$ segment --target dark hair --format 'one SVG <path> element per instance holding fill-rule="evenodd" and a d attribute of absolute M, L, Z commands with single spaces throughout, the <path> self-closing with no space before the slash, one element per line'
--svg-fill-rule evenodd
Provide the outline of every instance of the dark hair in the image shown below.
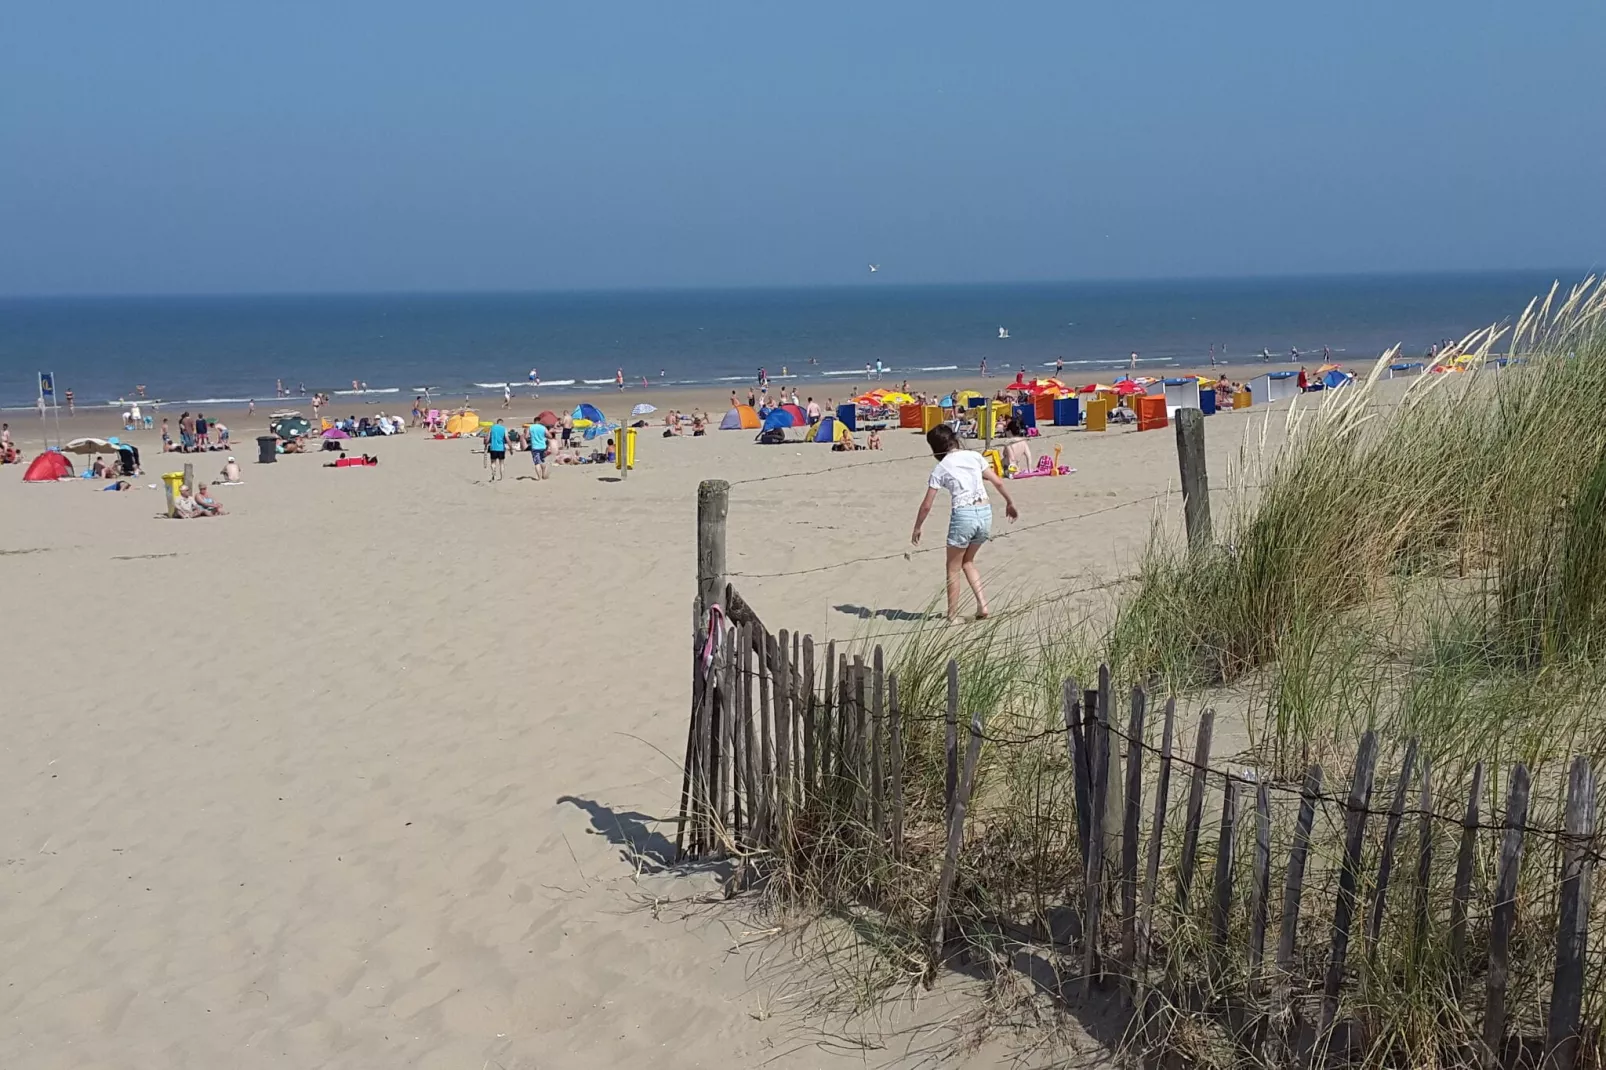
<path fill-rule="evenodd" d="M 949 425 L 944 423 L 936 426 L 927 433 L 926 438 L 933 455 L 939 459 L 954 451 L 963 448 L 957 432 Z"/>

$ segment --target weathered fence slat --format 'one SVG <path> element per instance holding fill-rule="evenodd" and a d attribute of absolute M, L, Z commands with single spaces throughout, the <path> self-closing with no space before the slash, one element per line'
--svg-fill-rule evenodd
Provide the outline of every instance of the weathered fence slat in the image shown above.
<path fill-rule="evenodd" d="M 776 773 L 774 787 L 776 835 L 784 838 L 790 818 L 791 797 L 791 700 L 793 691 L 790 655 L 790 634 L 783 628 L 778 635 L 775 651 L 776 659 L 774 680 Z"/>
<path fill-rule="evenodd" d="M 1356 760 L 1346 807 L 1346 830 L 1345 849 L 1335 907 L 1329 962 L 1325 979 L 1317 1039 L 1317 1047 L 1327 1044 L 1336 1015 L 1360 879 L 1361 858 L 1378 747 L 1376 731 L 1367 730 L 1362 737 Z"/>
<path fill-rule="evenodd" d="M 728 631 L 722 638 L 718 655 L 716 714 L 718 726 L 717 754 L 718 786 L 716 802 L 719 823 L 722 829 L 722 853 L 725 846 L 734 842 L 735 820 L 733 808 L 734 790 L 734 764 L 732 751 L 733 691 L 731 683 L 735 655 Z"/>
<path fill-rule="evenodd" d="M 950 659 L 947 666 L 947 698 L 945 728 L 945 750 L 944 815 L 948 814 L 952 809 L 958 778 L 958 735 L 959 673 L 957 660 Z"/>
<path fill-rule="evenodd" d="M 925 981 L 928 988 L 935 976 L 944 944 L 947 909 L 957 870 L 958 855 L 962 844 L 964 823 L 982 740 L 981 716 L 978 712 L 972 719 L 963 772 L 947 822 L 947 836 L 934 913 L 928 965 Z"/>
<path fill-rule="evenodd" d="M 1099 702 L 1097 710 L 1103 738 L 1101 762 L 1104 769 L 1101 789 L 1105 797 L 1102 824 L 1105 842 L 1103 858 L 1107 867 L 1112 867 L 1119 861 L 1122 824 L 1124 819 L 1123 785 L 1119 774 L 1120 760 L 1119 722 L 1114 713 L 1114 690 L 1108 664 L 1100 664 L 1099 669 Z M 1107 881 L 1112 875 L 1107 872 L 1100 876 Z M 1117 770 L 1117 775 L 1109 776 L 1109 769 Z M 1111 726 L 1116 726 L 1116 731 L 1111 731 Z"/>
<path fill-rule="evenodd" d="M 1270 789 L 1267 780 L 1262 777 L 1257 784 L 1255 809 L 1256 821 L 1255 851 L 1252 866 L 1250 935 L 1248 949 L 1249 987 L 1252 992 L 1257 986 L 1264 955 L 1265 938 L 1269 912 L 1271 836 Z"/>
<path fill-rule="evenodd" d="M 802 734 L 803 762 L 801 778 L 803 796 L 811 800 L 817 789 L 817 731 L 818 709 L 815 685 L 815 649 L 812 635 L 805 635 L 802 642 L 802 690 L 804 707 L 802 713 Z"/>
<path fill-rule="evenodd" d="M 1430 897 L 1433 849 L 1434 804 L 1432 782 L 1432 758 L 1424 755 L 1422 765 L 1419 810 L 1418 853 L 1413 910 L 1413 934 L 1411 958 L 1413 970 L 1418 970 L 1427 950 L 1430 919 Z"/>
<path fill-rule="evenodd" d="M 775 638 L 761 629 L 758 636 L 763 650 L 757 658 L 759 711 L 758 731 L 760 751 L 758 824 L 760 831 L 760 844 L 768 847 L 773 838 L 775 827 L 774 763 L 770 670 L 775 654 Z"/>
<path fill-rule="evenodd" d="M 1177 908 L 1186 911 L 1197 858 L 1198 846 L 1201 829 L 1213 730 L 1214 710 L 1207 708 L 1202 713 L 1196 737 L 1192 774 L 1185 818 L 1184 837 L 1178 875 Z"/>
<path fill-rule="evenodd" d="M 762 809 L 755 721 L 755 710 L 753 694 L 754 678 L 754 624 L 745 623 L 740 626 L 741 633 L 738 645 L 741 662 L 738 687 L 743 754 L 743 768 L 745 787 L 747 832 L 749 843 L 757 845 L 761 831 Z"/>
<path fill-rule="evenodd" d="M 835 779 L 832 794 L 838 806 L 851 808 L 853 801 L 848 771 L 848 738 L 853 727 L 853 669 L 848 662 L 848 655 L 842 654 L 837 660 L 837 729 L 832 746 L 837 754 L 837 761 L 832 768 L 832 775 Z"/>
<path fill-rule="evenodd" d="M 1386 898 L 1390 881 L 1396 842 L 1401 825 L 1408 792 L 1412 782 L 1419 741 L 1415 736 L 1408 741 L 1391 806 L 1385 822 L 1385 833 L 1378 865 L 1375 891 L 1369 923 L 1365 935 L 1365 943 L 1369 954 L 1375 951 L 1386 912 Z"/>
<path fill-rule="evenodd" d="M 1279 985 L 1286 987 L 1293 973 L 1304 879 L 1316 809 L 1323 788 L 1324 774 L 1320 765 L 1312 765 L 1308 769 L 1304 780 L 1301 805 L 1296 824 L 1285 877 L 1280 935 L 1276 965 L 1279 975 Z"/>
<path fill-rule="evenodd" d="M 1474 856 L 1481 815 L 1480 811 L 1486 765 L 1480 761 L 1475 764 L 1463 821 L 1451 904 L 1449 940 L 1450 975 L 1452 988 L 1458 995 L 1464 970 L 1468 912 L 1473 876 Z"/>
<path fill-rule="evenodd" d="M 1072 766 L 1074 799 L 1080 857 L 1085 872 L 1089 863 L 1088 849 L 1090 793 L 1090 766 L 1086 744 L 1086 737 L 1082 730 L 1082 706 L 1079 691 L 1075 679 L 1063 680 L 1063 711 L 1066 733 L 1067 753 Z"/>
<path fill-rule="evenodd" d="M 902 716 L 899 700 L 897 674 L 893 672 L 887 676 L 889 731 L 889 766 L 891 802 L 891 851 L 894 859 L 900 859 L 903 853 L 904 819 Z"/>
<path fill-rule="evenodd" d="M 852 740 L 852 762 L 850 768 L 854 794 L 853 817 L 863 826 L 867 820 L 869 807 L 868 742 L 868 713 L 865 692 L 867 676 L 863 655 L 855 655 L 853 665 L 853 722 L 851 726 Z"/>
<path fill-rule="evenodd" d="M 789 704 L 791 715 L 789 734 L 791 759 L 790 778 L 793 785 L 791 797 L 795 800 L 801 799 L 803 792 L 805 737 L 805 728 L 804 724 L 808 693 L 804 691 L 803 666 L 801 651 L 801 633 L 794 632 L 792 636 L 792 654 L 789 660 L 791 689 L 789 693 Z"/>
<path fill-rule="evenodd" d="M 1547 1053 L 1554 1070 L 1571 1070 L 1577 1060 L 1584 981 L 1585 956 L 1588 943 L 1588 912 L 1595 859 L 1589 843 L 1594 833 L 1596 783 L 1588 759 L 1578 755 L 1570 768 L 1564 823 L 1563 858 L 1558 911 L 1558 940 L 1547 1034 Z"/>
<path fill-rule="evenodd" d="M 1485 1067 L 1492 1068 L 1502 1065 L 1505 1032 L 1506 996 L 1510 967 L 1509 958 L 1511 934 L 1515 918 L 1517 885 L 1524 844 L 1524 830 L 1527 820 L 1530 786 L 1529 771 L 1520 763 L 1512 768 L 1489 932 L 1489 961 L 1483 1029 L 1484 1046 L 1483 1061 Z"/>
<path fill-rule="evenodd" d="M 688 720 L 687 740 L 684 759 L 680 809 L 677 821 L 676 844 L 676 860 L 683 859 L 692 811 L 692 784 L 695 767 L 695 752 L 697 729 L 697 711 L 700 705 L 702 681 L 701 676 L 701 658 L 702 642 L 700 634 L 694 633 L 692 647 L 692 698 Z"/>
<path fill-rule="evenodd" d="M 1211 911 L 1211 941 L 1218 956 L 1224 951 L 1228 939 L 1234 872 L 1238 802 L 1242 784 L 1235 779 L 1225 778 L 1223 807 L 1215 862 Z"/>
<path fill-rule="evenodd" d="M 838 688 L 837 679 L 838 658 L 835 640 L 828 640 L 824 668 L 824 680 L 816 736 L 816 790 L 821 793 L 822 798 L 828 797 L 833 759 L 831 741 L 833 737 Z"/>
<path fill-rule="evenodd" d="M 1153 912 L 1156 899 L 1171 772 L 1176 703 L 1173 696 L 1166 703 L 1152 827 L 1148 847 L 1138 954 L 1136 969 L 1140 973 L 1146 968 L 1152 941 Z"/>
<path fill-rule="evenodd" d="M 870 778 L 871 821 L 874 838 L 879 841 L 886 836 L 884 820 L 884 795 L 883 734 L 885 678 L 882 646 L 878 645 L 873 650 L 871 690 Z"/>
<path fill-rule="evenodd" d="M 1127 768 L 1121 862 L 1122 916 L 1122 962 L 1135 977 L 1138 937 L 1138 869 L 1142 800 L 1142 769 L 1145 753 L 1139 744 L 1143 739 L 1147 695 L 1141 687 L 1134 687 L 1131 694 L 1131 705 L 1127 736 Z"/>
<path fill-rule="evenodd" d="M 1100 691 L 1101 705 L 1092 712 L 1091 733 L 1089 738 L 1091 811 L 1085 898 L 1083 972 L 1083 993 L 1090 992 L 1099 968 L 1098 947 L 1101 931 L 1105 876 L 1106 845 L 1108 841 L 1105 809 L 1108 798 L 1109 762 L 1111 753 L 1107 706 L 1101 704 L 1106 691 Z M 1107 667 L 1101 667 L 1101 676 L 1107 681 Z"/>

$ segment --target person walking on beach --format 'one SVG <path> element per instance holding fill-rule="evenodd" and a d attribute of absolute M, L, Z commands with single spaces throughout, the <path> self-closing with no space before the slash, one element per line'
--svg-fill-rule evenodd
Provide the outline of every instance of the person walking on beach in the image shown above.
<path fill-rule="evenodd" d="M 979 372 L 980 377 L 985 378 L 988 376 L 987 360 L 983 358 L 980 363 Z"/>
<path fill-rule="evenodd" d="M 527 430 L 527 437 L 537 480 L 545 480 L 548 475 L 548 456 L 549 442 L 547 427 L 538 420 L 531 424 Z"/>
<path fill-rule="evenodd" d="M 1129 370 L 1136 370 L 1138 361 L 1138 353 L 1134 351 L 1130 353 Z"/>
<path fill-rule="evenodd" d="M 74 392 L 69 389 L 64 391 L 63 396 L 68 412 L 69 416 L 75 415 L 74 402 Z"/>
<path fill-rule="evenodd" d="M 622 368 L 616 369 L 616 375 L 615 379 L 618 391 L 623 393 L 624 389 L 624 378 L 622 372 Z"/>
<path fill-rule="evenodd" d="M 976 620 L 986 619 L 990 615 L 975 559 L 980 547 L 991 536 L 992 510 L 986 486 L 990 482 L 1002 495 L 1006 504 L 1006 516 L 1012 521 L 1018 518 L 1018 511 L 1006 485 L 978 452 L 965 449 L 954 429 L 941 423 L 927 434 L 927 442 L 938 462 L 928 480 L 928 488 L 917 513 L 911 539 L 912 545 L 919 546 L 923 526 L 932 508 L 939 490 L 947 489 L 951 496 L 951 512 L 946 543 L 946 581 L 947 615 L 950 621 L 960 621 L 961 576 L 968 583 L 977 603 Z"/>
<path fill-rule="evenodd" d="M 510 384 L 503 383 L 503 400 L 502 407 L 505 411 L 511 408 L 512 394 Z"/>
<path fill-rule="evenodd" d="M 254 399 L 248 399 L 248 418 L 254 415 L 255 408 Z"/>
<path fill-rule="evenodd" d="M 507 446 L 507 432 L 502 418 L 498 418 L 487 433 L 486 448 L 489 457 L 490 471 L 490 481 L 496 481 L 502 478 Z"/>
<path fill-rule="evenodd" d="M 1059 377 L 1063 375 L 1064 367 L 1064 362 L 1062 357 L 1056 357 L 1055 370 L 1056 377 Z"/>
<path fill-rule="evenodd" d="M 1209 362 L 1211 367 L 1216 367 L 1216 358 L 1215 345 L 1212 343 L 1209 348 Z"/>

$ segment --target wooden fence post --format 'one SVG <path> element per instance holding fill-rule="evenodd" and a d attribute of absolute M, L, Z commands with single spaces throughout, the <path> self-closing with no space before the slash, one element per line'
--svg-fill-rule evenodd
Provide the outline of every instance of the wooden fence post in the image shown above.
<path fill-rule="evenodd" d="M 1147 857 L 1137 969 L 1140 974 L 1146 968 L 1152 939 L 1153 914 L 1156 897 L 1171 772 L 1176 701 L 1172 696 L 1166 703 L 1153 821 Z"/>
<path fill-rule="evenodd" d="M 944 797 L 944 817 L 952 810 L 958 778 L 958 744 L 957 727 L 959 696 L 958 660 L 950 659 L 947 666 L 947 697 L 945 731 L 945 757 L 946 763 Z"/>
<path fill-rule="evenodd" d="M 801 778 L 803 795 L 811 801 L 817 789 L 817 709 L 815 681 L 815 650 L 812 634 L 803 637 L 802 650 L 803 665 L 802 674 L 803 709 L 802 724 L 802 740 L 803 756 Z"/>
<path fill-rule="evenodd" d="M 1212 528 L 1204 433 L 1204 416 L 1198 408 L 1180 408 L 1175 414 L 1176 434 L 1186 530 L 1190 548 L 1197 550 L 1208 545 L 1212 538 Z"/>
<path fill-rule="evenodd" d="M 1491 1070 L 1502 1065 L 1506 1014 L 1506 993 L 1509 977 L 1509 955 L 1511 934 L 1515 919 L 1517 885 L 1524 843 L 1524 830 L 1527 820 L 1530 786 L 1529 771 L 1520 763 L 1513 767 L 1510 780 L 1502 841 L 1492 909 L 1489 938 L 1489 962 L 1485 1008 L 1483 1065 Z"/>
<path fill-rule="evenodd" d="M 1450 977 L 1453 991 L 1459 996 L 1464 970 L 1468 911 L 1473 875 L 1475 845 L 1480 823 L 1480 810 L 1485 770 L 1484 762 L 1480 761 L 1475 765 L 1463 820 L 1451 906 L 1449 939 Z"/>
<path fill-rule="evenodd" d="M 1112 867 L 1119 861 L 1122 824 L 1125 812 L 1123 782 L 1119 775 L 1120 763 L 1118 734 L 1119 723 L 1114 710 L 1114 697 L 1111 674 L 1107 663 L 1099 666 L 1099 702 L 1096 712 L 1102 743 L 1099 758 L 1101 765 L 1101 791 L 1104 796 L 1104 803 L 1102 827 L 1104 836 L 1103 858 L 1106 866 Z M 1101 879 L 1109 879 L 1113 874 L 1101 873 Z M 1109 775 L 1112 768 L 1117 775 Z"/>
<path fill-rule="evenodd" d="M 791 754 L 791 700 L 793 691 L 790 657 L 789 632 L 783 628 L 779 633 L 774 651 L 776 660 L 774 671 L 775 720 L 774 720 L 776 772 L 773 795 L 775 803 L 775 827 L 778 845 L 784 843 L 790 814 Z"/>
<path fill-rule="evenodd" d="M 1264 955 L 1265 938 L 1269 912 L 1271 836 L 1270 793 L 1268 781 L 1262 776 L 1257 783 L 1255 808 L 1256 822 L 1256 836 L 1252 870 L 1250 939 L 1248 948 L 1249 990 L 1254 993 L 1259 981 Z"/>
<path fill-rule="evenodd" d="M 759 776 L 758 754 L 755 736 L 753 691 L 754 637 L 755 626 L 749 622 L 740 626 L 738 649 L 741 659 L 741 668 L 738 692 L 741 708 L 740 718 L 742 727 L 743 769 L 746 790 L 747 830 L 749 843 L 757 845 L 762 828 L 762 789 Z"/>
<path fill-rule="evenodd" d="M 1396 840 L 1402 822 L 1407 793 L 1412 782 L 1419 741 L 1413 736 L 1408 742 L 1394 795 L 1386 821 L 1384 838 L 1379 863 L 1372 911 L 1365 935 L 1367 954 L 1375 952 L 1386 910 L 1386 897 L 1390 881 Z"/>
<path fill-rule="evenodd" d="M 1177 907 L 1179 911 L 1186 911 L 1197 858 L 1198 844 L 1201 829 L 1213 730 L 1214 710 L 1207 708 L 1202 712 L 1196 738 L 1192 774 L 1185 818 L 1184 838 L 1178 876 Z"/>
<path fill-rule="evenodd" d="M 1411 959 L 1413 971 L 1418 971 L 1427 949 L 1430 919 L 1430 892 L 1432 869 L 1432 841 L 1434 824 L 1431 756 L 1423 756 L 1419 808 L 1418 857 L 1415 892 L 1413 937 Z"/>
<path fill-rule="evenodd" d="M 728 512 L 729 482 L 715 479 L 701 481 L 698 491 L 696 567 L 697 571 L 698 629 L 706 627 L 707 615 L 711 607 L 721 601 L 727 584 L 726 527 Z"/>
<path fill-rule="evenodd" d="M 889 749 L 891 788 L 891 851 L 894 859 L 901 859 L 903 853 L 904 819 L 902 721 L 896 672 L 887 676 L 888 696 L 888 710 L 890 722 Z"/>
<path fill-rule="evenodd" d="M 758 735 L 760 764 L 758 792 L 760 801 L 757 809 L 763 846 L 769 846 L 775 831 L 774 753 L 773 749 L 770 666 L 774 656 L 775 639 L 760 627 L 758 634 L 761 650 L 757 655 L 758 691 L 759 712 Z"/>
<path fill-rule="evenodd" d="M 1317 1049 L 1327 1044 L 1335 1020 L 1344 973 L 1347 951 L 1359 884 L 1362 853 L 1378 745 L 1376 731 L 1368 730 L 1361 739 L 1346 807 L 1346 841 L 1335 909 L 1329 962 L 1324 985 L 1320 1022 L 1315 1042 Z"/>
<path fill-rule="evenodd" d="M 1091 798 L 1090 763 L 1087 753 L 1086 736 L 1082 729 L 1083 707 L 1076 680 L 1068 678 L 1063 681 L 1063 711 L 1067 740 L 1067 754 L 1072 766 L 1074 798 L 1080 854 L 1085 874 L 1089 861 L 1090 802 Z"/>
<path fill-rule="evenodd" d="M 828 640 L 826 653 L 824 682 L 816 742 L 817 762 L 817 790 L 825 800 L 830 798 L 833 755 L 832 742 L 834 731 L 838 687 L 837 678 L 838 659 L 835 640 Z"/>
<path fill-rule="evenodd" d="M 1084 945 L 1082 986 L 1084 994 L 1090 993 L 1097 972 L 1101 972 L 1098 955 L 1104 893 L 1106 848 L 1109 843 L 1106 808 L 1109 797 L 1108 786 L 1111 754 L 1107 699 L 1108 687 L 1100 691 L 1098 708 L 1093 712 L 1089 739 L 1091 816 L 1085 879 Z M 1108 683 L 1108 668 L 1100 666 L 1101 682 Z"/>
<path fill-rule="evenodd" d="M 879 842 L 885 837 L 884 810 L 883 794 L 885 789 L 883 755 L 883 733 L 885 676 L 882 646 L 878 645 L 873 649 L 871 688 L 870 777 L 871 822 L 875 839 Z"/>
<path fill-rule="evenodd" d="M 1305 872 L 1316 808 L 1322 793 L 1324 773 L 1319 764 L 1308 767 L 1304 781 L 1301 805 L 1296 824 L 1285 877 L 1281 926 L 1272 996 L 1273 1012 L 1280 1017 L 1282 1028 L 1274 1035 L 1273 1046 L 1282 1049 L 1274 1054 L 1274 1065 L 1296 1048 L 1297 1024 L 1294 1020 L 1292 998 L 1297 938 Z"/>
<path fill-rule="evenodd" d="M 853 816 L 862 826 L 867 822 L 870 785 L 868 773 L 868 723 L 867 704 L 865 699 L 866 671 L 863 655 L 855 655 L 853 663 L 853 691 L 852 698 L 853 722 L 851 727 L 852 741 L 852 754 L 851 775 L 855 791 L 853 811 Z"/>
<path fill-rule="evenodd" d="M 676 836 L 676 861 L 684 859 L 687 833 L 692 813 L 692 784 L 695 766 L 697 730 L 697 712 L 700 706 L 702 685 L 701 666 L 702 638 L 694 629 L 692 647 L 692 698 L 688 723 L 688 730 L 683 767 L 683 777 L 680 808 Z"/>
<path fill-rule="evenodd" d="M 1144 753 L 1142 746 L 1147 699 L 1145 691 L 1140 687 L 1134 687 L 1131 694 L 1131 704 L 1127 738 L 1127 774 L 1125 788 L 1125 811 L 1122 835 L 1121 870 L 1122 894 L 1122 960 L 1135 982 L 1138 939 L 1138 867 L 1142 801 L 1142 768 Z"/>
<path fill-rule="evenodd" d="M 1209 968 L 1213 983 L 1220 975 L 1225 965 L 1225 952 L 1229 933 L 1236 844 L 1238 801 L 1242 784 L 1231 776 L 1225 776 L 1224 781 L 1224 797 L 1215 864 L 1210 916 L 1211 932 L 1211 951 Z"/>
<path fill-rule="evenodd" d="M 925 985 L 929 988 L 934 978 L 944 944 L 947 909 L 956 875 L 958 854 L 962 844 L 964 822 L 982 741 L 980 713 L 973 715 L 962 777 L 952 807 L 947 816 L 947 836 L 934 913 L 933 927 Z"/>
<path fill-rule="evenodd" d="M 1558 942 L 1547 1036 L 1547 1053 L 1550 1066 L 1557 1070 L 1572 1070 L 1577 1058 L 1584 979 L 1584 963 L 1588 940 L 1588 914 L 1595 857 L 1591 845 L 1594 829 L 1596 783 L 1588 760 L 1580 755 L 1574 759 L 1570 772 L 1564 824 L 1562 875 L 1559 894 Z"/>

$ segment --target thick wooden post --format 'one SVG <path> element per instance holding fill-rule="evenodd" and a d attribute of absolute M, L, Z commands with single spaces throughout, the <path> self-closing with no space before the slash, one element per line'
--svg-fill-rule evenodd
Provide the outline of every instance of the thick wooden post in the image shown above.
<path fill-rule="evenodd" d="M 696 566 L 697 570 L 698 628 L 705 628 L 707 615 L 711 607 L 720 601 L 726 586 L 726 521 L 728 513 L 729 482 L 722 480 L 703 480 L 698 489 L 697 538 Z"/>
<path fill-rule="evenodd" d="M 1212 535 L 1208 477 L 1206 463 L 1203 414 L 1198 408 L 1181 408 L 1175 414 L 1176 433 L 1187 536 L 1191 548 L 1198 549 L 1211 543 Z"/>
<path fill-rule="evenodd" d="M 1590 844 L 1594 834 L 1595 782 L 1588 759 L 1576 756 L 1570 772 L 1564 824 L 1562 879 L 1559 894 L 1558 942 L 1547 1036 L 1548 1064 L 1556 1070 L 1570 1070 L 1576 1064 L 1588 937 L 1588 912 L 1595 859 Z"/>

